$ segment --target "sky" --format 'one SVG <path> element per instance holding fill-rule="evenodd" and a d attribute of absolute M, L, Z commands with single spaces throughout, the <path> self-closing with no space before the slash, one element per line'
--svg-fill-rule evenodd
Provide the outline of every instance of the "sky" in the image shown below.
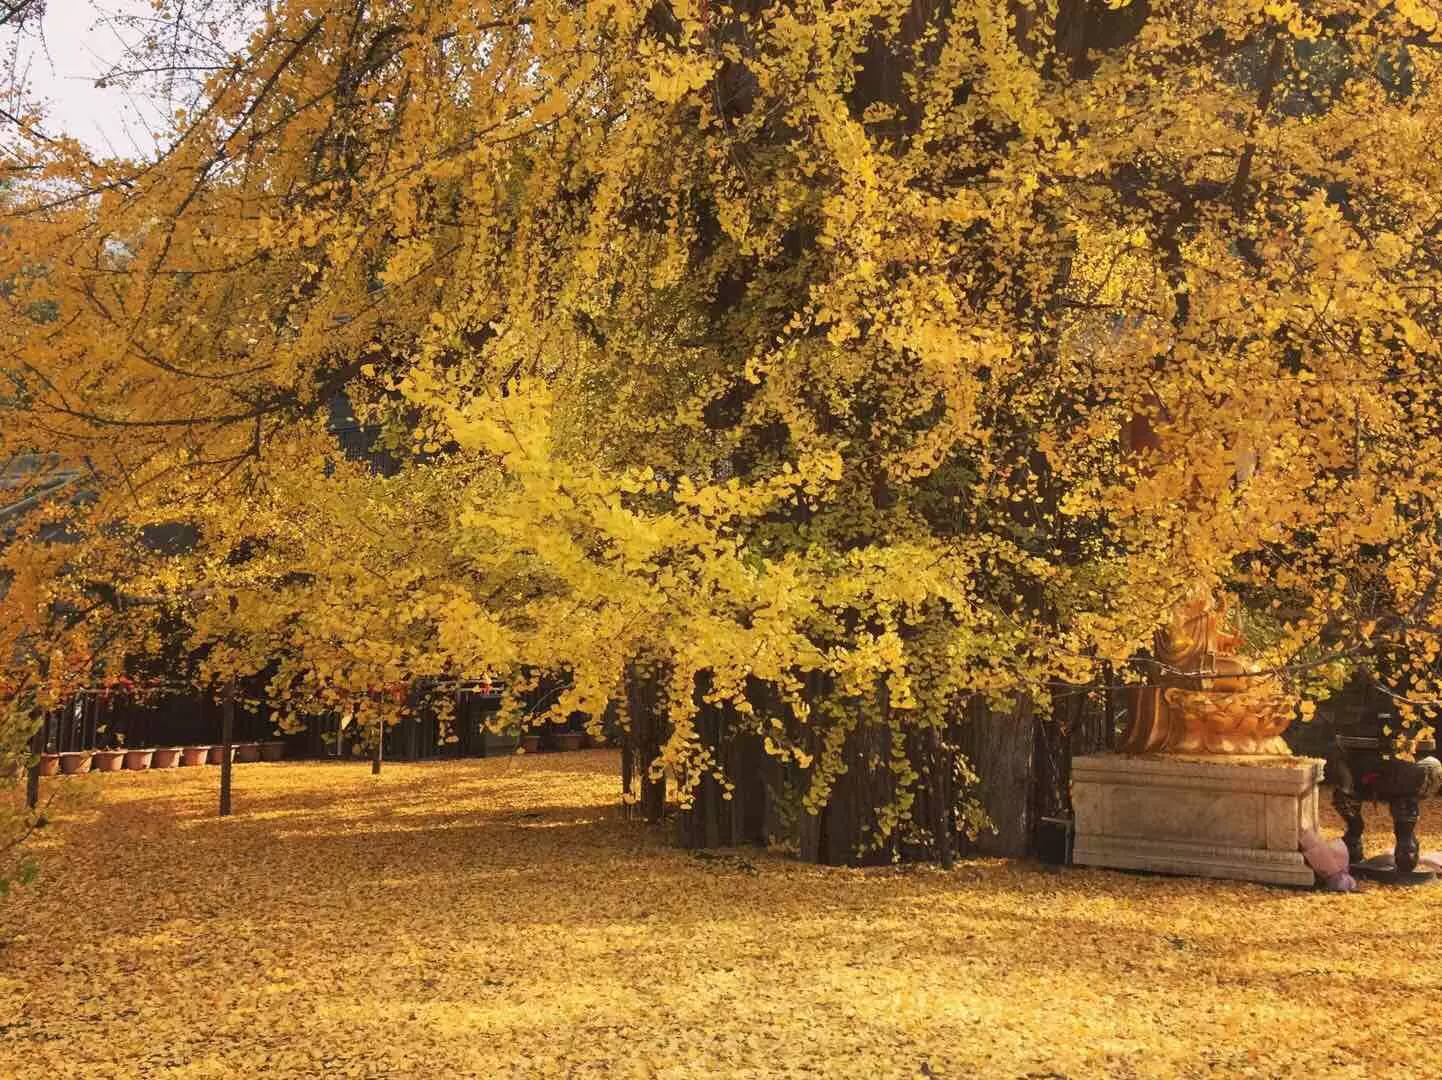
<path fill-rule="evenodd" d="M 156 137 L 170 110 L 164 98 L 120 87 L 97 88 L 96 78 L 124 56 L 127 30 L 117 25 L 114 16 L 145 15 L 152 9 L 148 0 L 48 0 L 40 34 L 22 42 L 20 65 L 32 97 L 49 102 L 49 115 L 43 130 L 51 134 L 69 134 L 83 141 L 95 155 L 143 156 L 155 153 Z"/>

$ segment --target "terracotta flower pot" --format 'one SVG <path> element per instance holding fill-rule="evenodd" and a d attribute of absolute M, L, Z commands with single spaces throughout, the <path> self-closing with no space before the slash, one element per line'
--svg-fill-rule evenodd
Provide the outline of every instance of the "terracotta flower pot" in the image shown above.
<path fill-rule="evenodd" d="M 556 749 L 560 751 L 575 751 L 581 749 L 583 737 L 583 733 L 569 732 L 557 732 L 552 737 Z"/>
<path fill-rule="evenodd" d="M 240 743 L 235 745 L 235 753 L 234 762 L 239 763 L 252 763 L 260 760 L 261 754 L 259 743 Z"/>
<path fill-rule="evenodd" d="M 213 745 L 208 749 L 207 762 L 210 764 L 221 764 L 223 760 L 224 750 L 223 745 Z M 231 760 L 234 761 L 237 744 L 231 744 Z"/>
<path fill-rule="evenodd" d="M 57 774 L 60 770 L 60 754 L 41 754 L 39 764 L 39 774 L 42 776 L 52 776 Z"/>
<path fill-rule="evenodd" d="M 175 768 L 178 764 L 182 748 L 176 747 L 156 748 L 150 767 L 157 769 Z"/>
<path fill-rule="evenodd" d="M 91 767 L 93 756 L 93 751 L 87 751 L 62 752 L 59 756 L 59 765 L 62 773 L 70 775 L 88 772 Z"/>
<path fill-rule="evenodd" d="M 284 759 L 286 746 L 282 740 L 270 740 L 260 744 L 260 752 L 261 760 L 268 762 L 278 761 Z"/>
<path fill-rule="evenodd" d="M 140 771 L 149 768 L 155 751 L 151 749 L 134 749 L 125 751 L 124 758 L 124 765 L 127 770 Z"/>
<path fill-rule="evenodd" d="M 205 745 L 193 745 L 182 748 L 180 754 L 180 765 L 185 766 L 197 766 L 206 764 L 212 747 Z"/>
<path fill-rule="evenodd" d="M 119 771 L 123 766 L 126 754 L 124 750 L 101 750 L 95 752 L 93 759 L 96 771 Z"/>
<path fill-rule="evenodd" d="M 523 735 L 520 740 L 520 744 L 521 748 L 524 753 L 538 753 L 541 747 L 541 737 L 538 735 Z"/>

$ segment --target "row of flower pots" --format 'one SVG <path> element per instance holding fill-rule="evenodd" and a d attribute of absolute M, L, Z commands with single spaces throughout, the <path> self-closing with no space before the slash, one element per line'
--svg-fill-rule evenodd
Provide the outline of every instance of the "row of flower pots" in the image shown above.
<path fill-rule="evenodd" d="M 40 773 L 46 776 L 62 773 L 68 775 L 88 772 L 93 767 L 96 771 L 111 772 L 126 769 L 136 771 L 152 768 L 159 769 L 221 763 L 224 755 L 224 745 L 192 745 L 184 747 L 92 750 L 41 754 Z M 234 763 L 281 760 L 285 755 L 284 741 L 274 740 L 266 742 L 231 744 L 231 758 Z"/>
<path fill-rule="evenodd" d="M 604 745 L 603 742 L 584 732 L 548 732 L 544 739 L 552 749 L 560 751 L 572 751 Z M 544 736 L 537 734 L 526 734 L 521 736 L 520 743 L 522 750 L 526 753 L 535 753 L 541 750 Z"/>

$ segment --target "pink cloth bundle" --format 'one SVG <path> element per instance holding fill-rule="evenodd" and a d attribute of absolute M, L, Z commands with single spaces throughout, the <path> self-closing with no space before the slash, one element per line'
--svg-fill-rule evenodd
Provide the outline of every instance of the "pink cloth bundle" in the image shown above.
<path fill-rule="evenodd" d="M 1345 844 L 1340 838 L 1329 841 L 1325 840 L 1314 830 L 1308 829 L 1302 835 L 1300 844 L 1304 859 L 1321 881 L 1324 888 L 1330 891 L 1349 892 L 1358 890 L 1356 882 L 1349 873 L 1349 858 Z"/>

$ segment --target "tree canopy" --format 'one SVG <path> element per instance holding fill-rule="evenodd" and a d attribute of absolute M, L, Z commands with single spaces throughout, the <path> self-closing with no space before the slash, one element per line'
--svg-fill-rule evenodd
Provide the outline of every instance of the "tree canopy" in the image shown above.
<path fill-rule="evenodd" d="M 495 675 L 519 690 L 543 672 L 565 676 L 548 708 L 599 717 L 644 667 L 668 725 L 654 767 L 678 776 L 683 802 L 705 775 L 733 784 L 697 717 L 718 707 L 803 780 L 807 808 L 822 806 L 866 730 L 894 783 L 868 830 L 871 841 L 925 832 L 913 808 L 922 748 L 978 697 L 999 701 L 1093 679 L 1103 661 L 1125 668 L 1193 580 L 1237 590 L 1265 659 L 1313 699 L 1367 657 L 1392 656 L 1403 704 L 1430 699 L 1442 617 L 1437 491 L 1442 469 L 1437 324 L 1442 248 L 1438 15 L 1422 2 L 1019 0 L 336 2 L 273 5 L 244 48 L 215 71 L 154 162 L 95 161 L 69 144 L 11 131 L 4 252 L 2 454 L 45 450 L 86 471 L 88 500 L 50 501 L 6 550 L 5 649 L 32 666 L 45 662 L 14 640 L 47 632 L 126 651 L 163 608 L 184 618 L 212 676 L 261 671 L 296 718 L 429 675 Z M 341 393 L 378 433 L 391 469 L 345 459 L 323 421 Z M 142 529 L 191 525 L 199 542 L 179 552 L 135 542 Z M 74 543 L 58 548 L 37 539 L 43 517 L 63 519 Z M 96 581 L 121 600 L 95 605 Z"/>

